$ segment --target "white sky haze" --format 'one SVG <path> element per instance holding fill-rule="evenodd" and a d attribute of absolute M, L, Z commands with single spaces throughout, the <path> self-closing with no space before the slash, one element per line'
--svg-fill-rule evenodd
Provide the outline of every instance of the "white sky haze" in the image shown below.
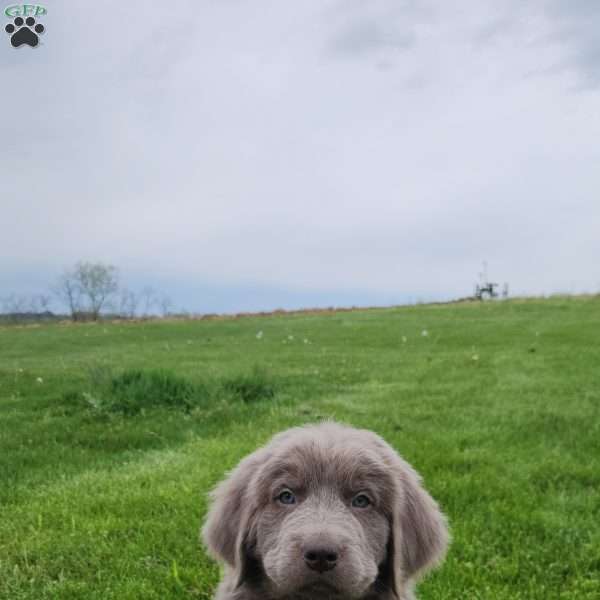
<path fill-rule="evenodd" d="M 308 0 L 297 2 L 234 0 L 156 3 L 111 1 L 94 3 L 46 2 L 45 32 L 38 48 L 12 48 L 3 27 L 0 48 L 1 95 L 0 154 L 0 295 L 43 291 L 59 272 L 78 260 L 101 260 L 118 265 L 124 282 L 134 288 L 149 284 L 172 295 L 177 307 L 203 312 L 325 305 L 379 304 L 470 295 L 484 259 L 493 278 L 520 294 L 597 291 L 600 287 L 600 4 L 597 0 L 472 1 Z"/>

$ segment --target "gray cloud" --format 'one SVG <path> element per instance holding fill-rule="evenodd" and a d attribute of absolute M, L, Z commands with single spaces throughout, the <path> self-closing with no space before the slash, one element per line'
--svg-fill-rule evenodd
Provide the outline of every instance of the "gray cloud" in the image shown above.
<path fill-rule="evenodd" d="M 333 29 L 326 44 L 327 50 L 332 56 L 349 58 L 370 57 L 382 62 L 390 63 L 398 52 L 406 52 L 415 46 L 418 40 L 417 29 L 420 24 L 427 22 L 433 17 L 425 3 L 419 3 L 411 0 L 394 2 L 376 0 L 369 3 L 351 1 L 336 4 L 324 13 L 324 17 L 333 24 Z"/>
<path fill-rule="evenodd" d="M 561 2 L 557 0 L 551 0 L 545 7 L 551 23 L 550 40 L 564 48 L 566 56 L 558 65 L 565 69 L 574 68 L 578 70 L 580 78 L 579 82 L 581 86 L 595 88 L 600 87 L 600 37 L 598 33 L 600 29 L 600 3 L 590 0 L 576 0 L 569 2 Z"/>
<path fill-rule="evenodd" d="M 400 51 L 408 49 L 416 44 L 416 36 L 414 31 L 403 31 L 392 27 L 388 24 L 375 21 L 363 21 L 352 24 L 339 33 L 331 42 L 331 50 L 335 53 L 341 55 L 361 55 L 380 50 Z"/>
<path fill-rule="evenodd" d="M 597 88 L 600 83 L 600 38 L 598 34 L 600 26 L 600 4 L 594 0 L 575 0 L 571 2 L 565 2 L 561 0 L 540 0 L 528 3 L 514 2 L 490 4 L 488 13 L 474 29 L 473 39 L 480 46 L 490 44 L 500 44 L 509 40 L 520 47 L 526 52 L 537 52 L 537 63 L 532 65 L 531 74 L 569 77 L 573 80 L 572 88 Z"/>

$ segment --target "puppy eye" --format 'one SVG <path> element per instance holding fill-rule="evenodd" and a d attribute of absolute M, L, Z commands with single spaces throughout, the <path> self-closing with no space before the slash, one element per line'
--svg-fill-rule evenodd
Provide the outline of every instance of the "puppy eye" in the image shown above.
<path fill-rule="evenodd" d="M 356 508 L 365 508 L 371 504 L 371 499 L 370 501 L 369 497 L 364 494 L 359 494 L 353 498 L 352 502 L 352 506 Z"/>
<path fill-rule="evenodd" d="M 277 499 L 278 499 L 280 503 L 287 505 L 295 504 L 296 500 L 296 499 L 293 493 L 289 490 L 284 490 L 278 495 Z"/>

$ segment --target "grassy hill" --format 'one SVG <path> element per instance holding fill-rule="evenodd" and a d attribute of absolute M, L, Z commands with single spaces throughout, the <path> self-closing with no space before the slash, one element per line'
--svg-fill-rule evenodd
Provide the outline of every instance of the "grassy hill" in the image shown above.
<path fill-rule="evenodd" d="M 198 529 L 206 509 L 205 494 L 240 458 L 283 428 L 328 417 L 377 431 L 423 474 L 427 486 L 449 516 L 454 539 L 446 564 L 420 586 L 420 599 L 596 599 L 600 597 L 600 299 L 587 298 L 425 306 L 332 313 L 313 313 L 219 320 L 0 327 L 0 599 L 209 599 L 220 573 L 198 545 Z"/>

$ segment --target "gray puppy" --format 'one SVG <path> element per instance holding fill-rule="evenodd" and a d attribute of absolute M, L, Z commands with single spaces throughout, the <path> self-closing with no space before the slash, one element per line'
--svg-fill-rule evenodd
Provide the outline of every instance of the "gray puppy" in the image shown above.
<path fill-rule="evenodd" d="M 226 574 L 216 593 L 215 600 L 412 600 L 414 582 L 443 559 L 449 540 L 445 518 L 432 498 L 422 487 L 419 476 L 382 438 L 371 432 L 326 422 L 318 425 L 290 429 L 275 436 L 269 444 L 245 458 L 212 493 L 212 504 L 202 534 L 211 555 L 227 564 Z"/>

